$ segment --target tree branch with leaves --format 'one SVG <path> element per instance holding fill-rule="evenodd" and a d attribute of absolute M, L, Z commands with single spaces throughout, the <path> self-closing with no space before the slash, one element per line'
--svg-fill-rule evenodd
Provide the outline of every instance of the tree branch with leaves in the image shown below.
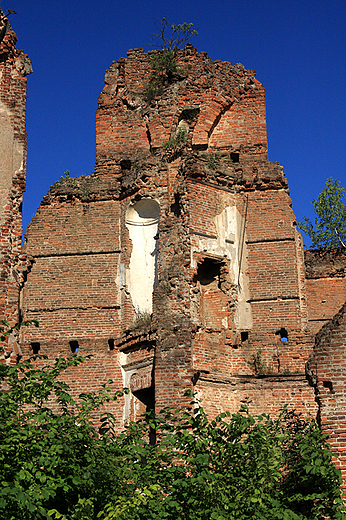
<path fill-rule="evenodd" d="M 306 217 L 303 218 L 303 222 L 298 223 L 299 228 L 311 239 L 313 248 L 334 247 L 346 247 L 346 206 L 343 201 L 345 194 L 345 188 L 341 185 L 339 181 L 330 177 L 326 180 L 325 187 L 315 200 L 314 198 L 312 202 L 316 215 L 314 224 Z"/>
<path fill-rule="evenodd" d="M 163 16 L 162 20 L 158 20 L 155 22 L 155 26 L 158 32 L 152 34 L 152 46 L 156 47 L 163 50 L 176 52 L 175 51 L 184 47 L 189 41 L 192 36 L 198 35 L 198 31 L 193 28 L 193 23 L 169 24 L 167 18 Z M 172 31 L 167 35 L 168 30 Z"/>
<path fill-rule="evenodd" d="M 156 20 L 155 25 L 158 32 L 152 34 L 152 41 L 151 45 L 159 49 L 151 56 L 150 61 L 152 69 L 152 73 L 149 81 L 146 85 L 144 91 L 145 98 L 150 102 L 156 97 L 162 94 L 166 83 L 171 83 L 182 78 L 182 72 L 178 67 L 175 58 L 177 50 L 183 48 L 193 35 L 198 35 L 198 31 L 193 28 L 193 23 L 169 24 L 167 18 L 163 16 L 162 20 Z"/>

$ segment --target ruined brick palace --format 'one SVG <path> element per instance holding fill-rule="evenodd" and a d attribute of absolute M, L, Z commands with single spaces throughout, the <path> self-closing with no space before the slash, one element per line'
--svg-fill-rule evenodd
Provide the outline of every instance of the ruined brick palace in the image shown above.
<path fill-rule="evenodd" d="M 25 184 L 25 56 L 15 49 L 15 35 L 10 31 L 1 45 L 0 78 L 0 141 L 5 160 L 1 165 L 1 315 L 13 321 L 38 319 L 41 328 L 24 328 L 19 338 L 12 338 L 6 354 L 11 358 L 46 353 L 49 357 L 93 354 L 93 358 L 69 371 L 68 377 L 76 392 L 96 388 L 111 378 L 115 388 L 130 387 L 131 393 L 113 407 L 121 425 L 143 413 L 143 409 L 185 404 L 184 390 L 195 390 L 210 416 L 224 409 L 237 411 L 243 398 L 251 398 L 250 411 L 276 413 L 285 405 L 318 417 L 323 428 L 331 434 L 338 465 L 346 469 L 345 448 L 345 306 L 346 295 L 345 254 L 342 250 L 310 251 L 304 252 L 282 166 L 268 161 L 264 89 L 253 70 L 212 59 L 190 45 L 177 53 L 178 74 L 163 83 L 162 92 L 152 90 L 152 54 L 134 48 L 108 68 L 96 115 L 96 161 L 94 175 L 57 181 L 43 200 L 26 233 L 24 248 L 20 250 L 20 203 Z"/>

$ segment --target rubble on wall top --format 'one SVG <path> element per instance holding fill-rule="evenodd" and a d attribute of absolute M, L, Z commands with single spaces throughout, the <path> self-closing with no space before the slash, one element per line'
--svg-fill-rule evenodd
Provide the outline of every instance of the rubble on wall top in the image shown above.
<path fill-rule="evenodd" d="M 83 203 L 105 200 L 118 200 L 145 189 L 148 197 L 152 191 L 157 194 L 160 186 L 164 190 L 165 179 L 169 166 L 169 158 L 164 156 L 165 152 L 159 149 L 156 154 L 145 154 L 140 151 L 130 154 L 123 159 L 117 173 L 110 176 L 98 176 L 94 175 L 62 179 L 53 184 L 42 202 L 42 205 L 49 205 L 57 203 L 73 203 L 79 201 Z M 242 159 L 241 163 L 233 162 L 231 153 L 227 151 L 216 153 L 210 153 L 201 151 L 183 150 L 175 163 L 177 170 L 177 177 L 181 182 L 190 181 L 213 185 L 233 193 L 245 191 L 276 189 L 287 189 L 288 183 L 282 168 L 278 163 L 274 164 L 265 160 L 260 161 L 256 158 L 246 157 Z"/>
<path fill-rule="evenodd" d="M 20 76 L 25 76 L 30 74 L 33 72 L 30 59 L 24 51 L 16 48 L 16 44 L 18 39 L 3 11 L 0 8 L 0 33 L 3 28 L 3 38 L 0 42 L 0 61 L 14 64 L 17 71 Z"/>
<path fill-rule="evenodd" d="M 329 277 L 332 278 L 341 278 L 346 277 L 346 249 L 342 247 L 337 248 L 331 248 L 309 249 L 304 251 L 305 273 L 307 279 L 313 279 Z"/>

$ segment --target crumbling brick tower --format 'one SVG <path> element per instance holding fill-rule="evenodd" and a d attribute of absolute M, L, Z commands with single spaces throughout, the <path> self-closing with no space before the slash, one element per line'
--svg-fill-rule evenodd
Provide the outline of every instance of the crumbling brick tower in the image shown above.
<path fill-rule="evenodd" d="M 152 69 L 155 51 L 132 50 L 107 70 L 96 116 L 96 160 L 94 176 L 57 181 L 44 199 L 26 234 L 26 251 L 32 264 L 22 295 L 23 318 L 40 320 L 40 329 L 23 331 L 23 345 L 27 350 L 52 355 L 77 353 L 94 354 L 93 358 L 71 372 L 71 379 L 79 390 L 96 387 L 111 377 L 117 387 L 129 386 L 132 394 L 116 409 L 121 422 L 135 417 L 146 408 L 185 404 L 184 390 L 195 390 L 211 415 L 226 408 L 234 412 L 245 397 L 251 398 L 253 411 L 276 413 L 285 403 L 303 412 L 315 410 L 314 395 L 305 378 L 304 365 L 313 344 L 308 333 L 301 237 L 297 231 L 286 179 L 280 164 L 268 162 L 264 88 L 255 78 L 255 71 L 227 62 L 215 61 L 188 45 L 176 55 L 177 73 L 169 78 Z"/>
<path fill-rule="evenodd" d="M 13 324 L 19 321 L 18 307 L 19 291 L 22 279 L 21 252 L 22 222 L 22 195 L 25 190 L 26 160 L 26 137 L 25 126 L 26 104 L 26 76 L 32 72 L 30 61 L 23 51 L 16 49 L 17 38 L 4 14 L 0 8 L 0 149 L 1 153 L 0 170 L 0 320 L 7 319 Z M 10 345 L 6 355 L 10 355 L 10 351 L 18 355 L 18 346 L 13 336 L 9 341 Z"/>

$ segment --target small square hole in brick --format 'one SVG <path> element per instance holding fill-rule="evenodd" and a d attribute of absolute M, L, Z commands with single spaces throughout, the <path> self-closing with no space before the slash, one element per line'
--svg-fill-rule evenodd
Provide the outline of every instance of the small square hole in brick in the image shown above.
<path fill-rule="evenodd" d="M 198 264 L 197 272 L 194 278 L 195 282 L 199 281 L 201 285 L 208 285 L 216 281 L 220 285 L 220 281 L 221 267 L 225 264 L 221 261 L 210 258 L 205 258 L 202 262 Z"/>
<path fill-rule="evenodd" d="M 284 328 L 282 328 L 277 331 L 276 332 L 275 334 L 280 337 L 280 341 L 283 342 L 288 342 L 288 333 L 286 329 Z"/>
<path fill-rule="evenodd" d="M 34 342 L 30 344 L 31 349 L 34 355 L 38 355 L 40 350 L 40 343 L 38 342 Z"/>
<path fill-rule="evenodd" d="M 242 331 L 241 334 L 241 342 L 243 343 L 247 341 L 248 339 L 248 331 Z"/>
<path fill-rule="evenodd" d="M 73 340 L 69 342 L 70 348 L 72 353 L 74 353 L 78 352 L 79 348 L 79 344 L 78 341 L 74 340 Z"/>

